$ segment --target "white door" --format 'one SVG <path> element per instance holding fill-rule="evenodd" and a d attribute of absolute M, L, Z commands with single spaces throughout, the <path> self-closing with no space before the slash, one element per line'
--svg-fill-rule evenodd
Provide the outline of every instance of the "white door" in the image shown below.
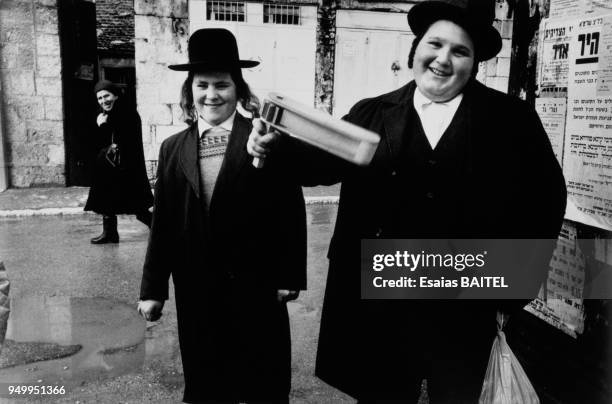
<path fill-rule="evenodd" d="M 244 2 L 245 21 L 207 21 L 206 2 L 201 0 L 190 0 L 190 29 L 193 31 L 199 28 L 222 27 L 232 31 L 237 39 L 241 58 L 261 61 L 260 65 L 250 69 L 243 69 L 244 76 L 251 89 L 261 100 L 270 92 L 274 91 L 295 99 L 307 105 L 314 105 L 317 6 L 291 5 L 283 7 L 299 7 L 299 24 L 275 23 L 264 23 L 264 7 L 263 3 Z"/>
<path fill-rule="evenodd" d="M 244 70 L 245 79 L 260 98 L 270 92 L 278 92 L 295 99 L 307 105 L 314 105 L 316 34 L 314 30 L 296 29 L 292 27 L 275 26 L 271 27 L 260 27 L 244 26 L 239 28 L 237 35 L 241 57 L 249 59 L 261 60 L 261 64 L 254 68 Z"/>
<path fill-rule="evenodd" d="M 393 90 L 402 86 L 412 79 L 412 73 L 407 66 L 408 55 L 414 37 L 407 25 L 405 14 L 359 11 L 347 11 L 339 10 L 338 15 L 338 24 L 336 38 L 335 69 L 334 79 L 333 112 L 334 116 L 340 117 L 347 113 L 354 104 L 361 99 L 376 96 Z"/>

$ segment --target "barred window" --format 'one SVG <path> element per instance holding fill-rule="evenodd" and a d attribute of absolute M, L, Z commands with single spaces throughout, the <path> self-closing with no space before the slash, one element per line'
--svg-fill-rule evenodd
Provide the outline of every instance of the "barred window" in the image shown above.
<path fill-rule="evenodd" d="M 246 18 L 245 9 L 245 2 L 231 1 L 209 1 L 207 3 L 207 20 L 214 21 L 233 21 L 244 22 Z"/>
<path fill-rule="evenodd" d="M 263 23 L 294 25 L 300 25 L 301 16 L 300 13 L 300 7 L 295 5 L 281 4 L 276 4 L 264 3 L 264 10 Z"/>

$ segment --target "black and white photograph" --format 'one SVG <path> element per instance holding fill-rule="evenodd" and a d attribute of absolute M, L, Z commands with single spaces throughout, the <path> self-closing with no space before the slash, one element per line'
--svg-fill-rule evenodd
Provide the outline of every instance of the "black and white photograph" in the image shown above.
<path fill-rule="evenodd" d="M 612 0 L 0 0 L 0 403 L 412 404 L 609 404 L 612 397 Z"/>

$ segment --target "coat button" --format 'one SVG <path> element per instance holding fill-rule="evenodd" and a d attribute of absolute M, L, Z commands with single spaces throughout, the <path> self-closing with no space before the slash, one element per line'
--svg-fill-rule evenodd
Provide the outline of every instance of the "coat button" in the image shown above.
<path fill-rule="evenodd" d="M 434 197 L 434 193 L 432 192 L 428 192 L 427 191 L 426 196 L 429 199 L 433 199 Z"/>

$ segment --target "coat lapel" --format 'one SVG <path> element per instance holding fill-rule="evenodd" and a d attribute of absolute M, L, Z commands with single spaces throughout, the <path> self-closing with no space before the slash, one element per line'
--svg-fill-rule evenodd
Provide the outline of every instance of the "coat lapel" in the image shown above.
<path fill-rule="evenodd" d="M 246 145 L 251 128 L 248 120 L 237 113 L 233 125 L 232 131 L 229 137 L 229 142 L 220 170 L 217 181 L 215 185 L 211 202 L 211 206 L 215 204 L 215 200 L 234 184 L 237 177 L 245 165 L 250 161 L 249 156 L 246 151 Z"/>
<path fill-rule="evenodd" d="M 197 124 L 193 124 L 182 145 L 180 152 L 180 164 L 184 174 L 191 186 L 197 198 L 200 198 L 200 187 L 198 161 L 198 133 Z"/>
<path fill-rule="evenodd" d="M 394 166 L 400 156 L 404 135 L 409 124 L 410 110 L 413 98 L 415 85 L 412 81 L 403 91 L 397 92 L 386 101 L 390 104 L 383 111 L 384 138 L 382 140 L 386 145 L 386 149 L 379 147 L 380 152 L 387 152 L 390 156 L 390 160 Z"/>

